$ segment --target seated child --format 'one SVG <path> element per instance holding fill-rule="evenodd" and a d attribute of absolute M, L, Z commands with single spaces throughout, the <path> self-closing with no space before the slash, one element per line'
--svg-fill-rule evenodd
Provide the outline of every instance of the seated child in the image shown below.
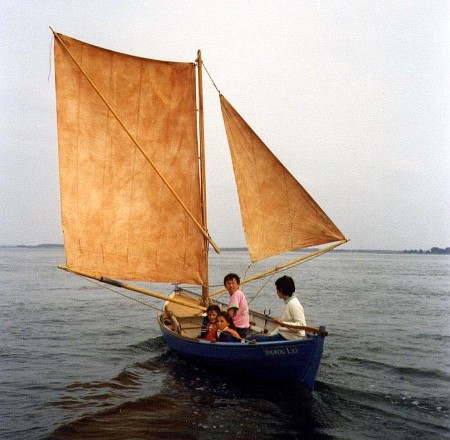
<path fill-rule="evenodd" d="M 241 339 L 233 323 L 233 320 L 230 315 L 226 312 L 220 312 L 217 318 L 217 335 L 216 340 L 220 342 L 239 342 Z"/>
<path fill-rule="evenodd" d="M 217 318 L 221 311 L 218 305 L 211 305 L 206 309 L 207 316 L 204 317 L 202 322 L 200 338 L 205 339 L 211 341 L 216 341 L 217 323 Z"/>

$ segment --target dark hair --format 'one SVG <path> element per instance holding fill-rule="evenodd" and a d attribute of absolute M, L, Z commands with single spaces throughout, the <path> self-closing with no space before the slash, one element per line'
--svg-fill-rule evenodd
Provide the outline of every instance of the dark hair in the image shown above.
<path fill-rule="evenodd" d="M 218 317 L 221 316 L 225 318 L 231 329 L 236 329 L 235 325 L 234 325 L 232 317 L 228 314 L 228 312 L 223 311 L 219 313 Z"/>
<path fill-rule="evenodd" d="M 283 276 L 281 277 L 275 281 L 276 288 L 283 294 L 290 297 L 295 291 L 295 284 L 292 278 L 288 276 Z"/>
<path fill-rule="evenodd" d="M 239 285 L 240 283 L 240 279 L 238 275 L 234 273 L 228 273 L 224 278 L 224 282 L 223 284 L 225 285 L 227 281 L 228 281 L 235 279 Z"/>
<path fill-rule="evenodd" d="M 216 311 L 219 315 L 221 311 L 221 310 L 219 306 L 217 305 L 211 305 L 207 308 L 206 313 L 207 313 L 211 311 Z"/>

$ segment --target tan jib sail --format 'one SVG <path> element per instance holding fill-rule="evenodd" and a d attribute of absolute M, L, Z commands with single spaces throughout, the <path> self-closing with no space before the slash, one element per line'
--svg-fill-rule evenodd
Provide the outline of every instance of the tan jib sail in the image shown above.
<path fill-rule="evenodd" d="M 198 222 L 201 222 L 196 109 L 195 67 L 193 63 L 178 63 L 150 60 L 121 54 L 89 45 L 60 34 L 55 41 L 55 56 L 58 134 L 61 188 L 62 220 L 67 263 L 68 267 L 103 276 L 132 280 L 201 284 L 205 282 L 205 242 L 200 231 L 148 161 L 135 145 L 83 74 L 83 70 L 151 160 Z M 68 54 L 70 52 L 80 65 L 81 70 Z"/>
<path fill-rule="evenodd" d="M 252 261 L 258 261 L 271 256 L 294 250 L 341 240 L 346 240 L 344 236 L 313 199 L 265 145 L 225 98 L 222 94 L 220 97 L 223 117 L 228 138 L 238 192 L 242 218 L 247 244 Z"/>

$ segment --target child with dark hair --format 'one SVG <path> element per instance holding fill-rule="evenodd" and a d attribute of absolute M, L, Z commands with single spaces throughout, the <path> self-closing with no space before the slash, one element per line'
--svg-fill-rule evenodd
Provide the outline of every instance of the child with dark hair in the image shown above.
<path fill-rule="evenodd" d="M 217 318 L 221 311 L 219 306 L 215 305 L 211 305 L 207 308 L 206 313 L 207 315 L 203 319 L 201 329 L 200 338 L 205 339 L 211 341 L 216 341 L 217 323 Z"/>
<path fill-rule="evenodd" d="M 250 323 L 249 320 L 249 310 L 247 301 L 245 295 L 240 289 L 240 279 L 238 275 L 234 273 L 230 273 L 224 277 L 224 286 L 227 290 L 230 296 L 228 306 L 228 312 L 232 318 L 236 328 L 236 330 L 242 338 L 245 338 L 249 332 Z"/>
<path fill-rule="evenodd" d="M 236 330 L 236 328 L 233 323 L 233 320 L 230 315 L 226 312 L 221 312 L 217 318 L 217 341 L 222 342 L 240 342 L 241 338 Z"/>

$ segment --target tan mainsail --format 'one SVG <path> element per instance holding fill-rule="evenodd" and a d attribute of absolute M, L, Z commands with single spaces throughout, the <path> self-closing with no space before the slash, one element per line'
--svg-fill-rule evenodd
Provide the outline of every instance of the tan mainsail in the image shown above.
<path fill-rule="evenodd" d="M 127 135 L 59 42 L 55 38 L 55 58 L 62 217 L 67 266 L 76 269 L 103 276 L 132 280 L 202 284 L 207 282 L 205 266 L 205 241 L 202 234 L 171 192 Z M 130 56 L 103 49 L 60 35 L 61 39 L 108 102 L 198 222 L 201 218 L 197 131 L 195 68 L 194 63 L 176 63 L 151 60 Z"/>
<path fill-rule="evenodd" d="M 344 236 L 313 199 L 265 145 L 225 98 L 222 94 L 220 97 L 223 116 L 230 148 L 247 244 L 252 261 L 258 261 L 271 256 L 294 250 L 341 240 L 346 240 Z"/>

